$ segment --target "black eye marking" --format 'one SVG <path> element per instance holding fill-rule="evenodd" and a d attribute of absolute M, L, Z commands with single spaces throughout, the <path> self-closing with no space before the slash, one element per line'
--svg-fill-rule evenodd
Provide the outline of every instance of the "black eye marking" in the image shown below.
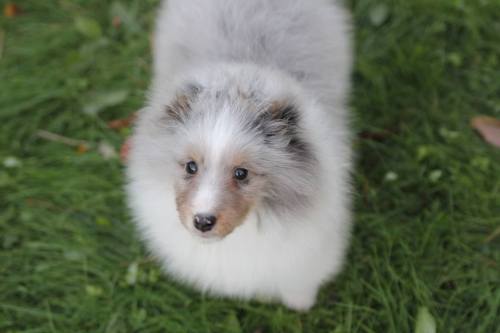
<path fill-rule="evenodd" d="M 240 181 L 241 181 L 245 180 L 248 176 L 248 170 L 243 168 L 236 168 L 234 172 L 234 178 Z"/>
<path fill-rule="evenodd" d="M 187 173 L 192 175 L 196 174 L 198 170 L 198 167 L 196 163 L 197 162 L 191 161 L 186 164 L 185 169 Z"/>

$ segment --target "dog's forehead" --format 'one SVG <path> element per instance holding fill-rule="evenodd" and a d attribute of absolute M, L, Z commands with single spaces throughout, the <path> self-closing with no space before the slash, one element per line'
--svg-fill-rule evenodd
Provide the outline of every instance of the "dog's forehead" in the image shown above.
<path fill-rule="evenodd" d="M 202 158 L 204 164 L 218 164 L 237 163 L 247 151 L 252 150 L 252 145 L 256 145 L 255 135 L 248 127 L 248 125 L 237 112 L 226 107 L 218 110 L 212 110 L 208 109 L 201 111 L 202 113 L 187 124 L 188 128 L 183 132 L 187 137 L 188 149 Z"/>

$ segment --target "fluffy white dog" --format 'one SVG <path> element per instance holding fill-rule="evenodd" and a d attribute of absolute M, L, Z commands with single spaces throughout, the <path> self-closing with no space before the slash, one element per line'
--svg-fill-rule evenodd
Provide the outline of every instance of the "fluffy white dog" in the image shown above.
<path fill-rule="evenodd" d="M 349 179 L 351 152 L 346 101 L 348 95 L 352 59 L 348 15 L 340 6 L 325 0 L 169 0 L 160 9 L 154 43 L 154 76 L 148 103 L 141 112 L 131 143 L 128 170 L 128 188 L 129 202 L 138 225 L 151 249 L 171 275 L 211 294 L 242 298 L 261 298 L 279 300 L 292 309 L 306 310 L 313 306 L 319 287 L 341 269 L 350 233 L 350 216 Z"/>

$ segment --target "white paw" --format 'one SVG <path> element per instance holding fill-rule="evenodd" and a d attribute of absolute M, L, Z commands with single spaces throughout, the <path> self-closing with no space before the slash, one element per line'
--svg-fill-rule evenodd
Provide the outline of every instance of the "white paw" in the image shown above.
<path fill-rule="evenodd" d="M 315 304 L 316 298 L 316 291 L 310 292 L 312 291 L 304 292 L 284 292 L 282 295 L 282 302 L 288 307 L 296 311 L 303 312 L 307 312 Z"/>

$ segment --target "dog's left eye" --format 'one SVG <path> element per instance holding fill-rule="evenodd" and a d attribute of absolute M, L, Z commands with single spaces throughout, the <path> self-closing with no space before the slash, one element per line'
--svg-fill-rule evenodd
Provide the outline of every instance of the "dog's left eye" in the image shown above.
<path fill-rule="evenodd" d="M 191 161 L 187 163 L 185 167 L 186 172 L 192 175 L 196 174 L 198 170 L 198 167 L 196 163 L 197 162 Z"/>
<path fill-rule="evenodd" d="M 234 172 L 234 177 L 238 180 L 245 180 L 247 178 L 248 174 L 248 170 L 243 168 L 236 168 Z"/>

